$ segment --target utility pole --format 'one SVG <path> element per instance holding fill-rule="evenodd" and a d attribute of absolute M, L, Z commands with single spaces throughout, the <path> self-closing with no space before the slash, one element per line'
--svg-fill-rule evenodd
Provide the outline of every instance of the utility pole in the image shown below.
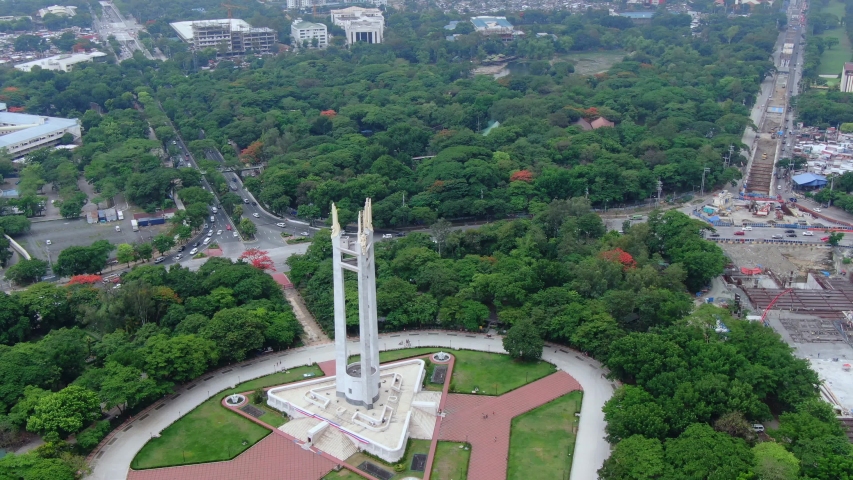
<path fill-rule="evenodd" d="M 710 168 L 706 167 L 703 168 L 702 176 L 702 180 L 700 194 L 701 197 L 704 197 L 704 189 L 705 175 L 710 172 Z"/>

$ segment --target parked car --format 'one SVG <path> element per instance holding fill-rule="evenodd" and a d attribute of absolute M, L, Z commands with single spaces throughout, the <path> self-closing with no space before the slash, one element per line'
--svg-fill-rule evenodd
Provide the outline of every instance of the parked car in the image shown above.
<path fill-rule="evenodd" d="M 814 236 L 813 232 L 809 231 L 804 231 L 802 235 L 805 236 Z"/>
<path fill-rule="evenodd" d="M 258 213 L 254 213 L 251 215 L 255 218 L 259 218 L 259 214 Z"/>
<path fill-rule="evenodd" d="M 164 261 L 165 259 L 165 257 L 161 256 L 159 257 L 157 257 L 154 261 L 155 264 L 158 264 Z"/>
<path fill-rule="evenodd" d="M 734 235 L 739 236 L 744 236 L 745 234 L 745 232 L 741 230 L 742 231 L 736 231 L 735 230 Z"/>
<path fill-rule="evenodd" d="M 191 255 L 196 255 L 194 254 L 198 253 L 198 248 L 194 248 L 188 253 Z"/>
<path fill-rule="evenodd" d="M 757 433 L 762 433 L 765 431 L 765 427 L 761 424 L 753 424 L 752 427 L 753 431 Z"/>

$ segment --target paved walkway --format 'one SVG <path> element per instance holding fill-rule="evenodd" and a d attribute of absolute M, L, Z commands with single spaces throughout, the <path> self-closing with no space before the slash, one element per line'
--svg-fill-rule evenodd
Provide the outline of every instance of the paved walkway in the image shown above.
<path fill-rule="evenodd" d="M 303 344 L 308 345 L 324 344 L 330 341 L 329 337 L 324 333 L 315 319 L 308 309 L 303 300 L 295 288 L 284 289 L 284 294 L 286 298 L 291 305 L 295 316 L 302 326 L 304 333 L 302 338 Z"/>
<path fill-rule="evenodd" d="M 334 359 L 334 344 L 328 343 L 277 353 L 236 366 L 208 374 L 177 390 L 175 394 L 155 404 L 153 408 L 115 433 L 104 448 L 94 454 L 93 471 L 89 478 L 100 480 L 116 480 L 128 478 L 129 466 L 136 454 L 150 438 L 213 395 L 243 381 L 274 373 L 278 361 L 284 362 L 279 367 L 290 368 Z M 573 462 L 571 478 L 575 480 L 589 480 L 597 478 L 596 472 L 610 453 L 610 445 L 605 441 L 603 405 L 612 395 L 614 385 L 601 375 L 605 372 L 597 362 L 565 347 L 546 345 L 543 359 L 555 364 L 559 369 L 570 373 L 584 389 L 584 395 L 578 433 L 579 439 L 575 451 L 575 457 L 585 460 Z M 397 349 L 399 341 L 409 339 L 413 347 L 432 346 L 452 349 L 459 348 L 504 353 L 500 337 L 487 338 L 483 335 L 469 335 L 461 333 L 419 331 L 380 336 L 380 349 Z M 280 468 L 287 468 L 288 463 L 284 455 L 276 454 Z M 353 341 L 350 348 L 354 348 L 358 345 Z"/>
<path fill-rule="evenodd" d="M 260 480 L 304 480 L 321 478 L 335 467 L 335 463 L 317 454 L 304 450 L 298 445 L 281 435 L 272 433 L 234 459 L 227 461 L 185 466 L 135 471 L 131 470 L 127 476 L 128 480 Z"/>
<path fill-rule="evenodd" d="M 466 441 L 472 445 L 468 474 L 469 479 L 506 479 L 511 422 L 513 418 L 570 392 L 582 389 L 579 383 L 567 373 L 560 371 L 520 388 L 498 397 L 489 397 L 481 395 L 449 394 L 444 409 L 446 416 L 442 419 L 439 434 L 439 440 Z M 581 479 L 593 478 L 585 476 Z"/>

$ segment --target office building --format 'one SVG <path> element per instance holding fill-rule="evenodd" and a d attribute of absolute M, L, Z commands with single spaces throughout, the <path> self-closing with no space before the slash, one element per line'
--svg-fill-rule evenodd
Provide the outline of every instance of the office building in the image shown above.
<path fill-rule="evenodd" d="M 43 18 L 47 14 L 55 14 L 53 15 L 72 17 L 76 15 L 77 6 L 64 6 L 54 5 L 38 10 L 38 17 Z"/>
<path fill-rule="evenodd" d="M 303 46 L 307 42 L 308 47 L 313 46 L 313 39 L 317 38 L 317 48 L 326 48 L 328 45 L 328 39 L 327 26 L 324 24 L 309 22 L 299 18 L 291 24 L 291 35 L 293 44 L 299 47 Z"/>
<path fill-rule="evenodd" d="M 3 149 L 15 159 L 22 157 L 28 153 L 41 148 L 58 144 L 65 133 L 70 133 L 76 142 L 81 136 L 81 128 L 79 120 L 75 118 L 69 119 L 0 111 L 0 149 Z"/>
<path fill-rule="evenodd" d="M 333 23 L 343 28 L 346 34 L 346 44 L 351 45 L 357 42 L 362 42 L 374 44 L 382 43 L 384 36 L 384 18 L 382 13 L 379 9 L 373 8 L 348 7 L 348 8 L 337 10 L 331 10 L 330 14 Z"/>
<path fill-rule="evenodd" d="M 46 70 L 70 72 L 76 64 L 91 62 L 98 58 L 107 57 L 107 54 L 96 51 L 89 53 L 63 54 L 35 60 L 15 65 L 14 68 L 24 72 L 29 72 L 35 67 L 39 67 Z"/>

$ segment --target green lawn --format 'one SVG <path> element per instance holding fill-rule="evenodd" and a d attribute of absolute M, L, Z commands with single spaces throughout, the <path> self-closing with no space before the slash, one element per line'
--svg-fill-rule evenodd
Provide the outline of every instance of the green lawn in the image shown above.
<path fill-rule="evenodd" d="M 501 395 L 529 383 L 544 377 L 556 371 L 553 365 L 544 361 L 530 362 L 522 362 L 514 360 L 507 355 L 475 351 L 461 350 L 450 352 L 457 357 L 451 379 L 450 391 L 461 393 L 470 393 L 478 388 L 480 393 L 490 395 Z"/>
<path fill-rule="evenodd" d="M 395 474 L 390 480 L 398 480 L 409 477 L 423 478 L 423 472 L 409 470 L 414 454 L 429 454 L 430 440 L 409 439 L 405 455 L 398 463 L 404 465 L 406 469 L 401 472 L 395 472 L 393 465 L 373 457 L 360 453 L 356 453 L 347 459 L 346 463 L 357 468 L 362 462 L 367 461 L 371 462 Z"/>
<path fill-rule="evenodd" d="M 463 443 L 439 441 L 437 447 L 431 475 L 431 480 L 466 480 L 467 476 L 468 466 L 471 452 L 470 447 L 466 448 L 460 448 L 466 445 Z"/>
<path fill-rule="evenodd" d="M 345 469 L 341 469 L 340 471 L 336 472 L 333 471 L 328 474 L 324 476 L 322 480 L 363 480 L 365 478 L 349 470 Z"/>
<path fill-rule="evenodd" d="M 843 26 L 840 26 L 834 29 L 827 31 L 817 36 L 824 38 L 827 37 L 837 37 L 840 43 L 830 49 L 825 49 L 821 57 L 821 61 L 818 72 L 819 75 L 840 75 L 844 62 L 849 62 L 853 56 L 853 46 L 850 41 Z M 845 8 L 843 3 L 837 0 L 833 0 L 825 7 L 821 8 L 821 13 L 830 13 L 836 15 L 839 19 L 843 19 L 845 15 Z"/>
<path fill-rule="evenodd" d="M 235 388 L 224 391 L 207 400 L 163 431 L 160 437 L 151 440 L 139 451 L 131 466 L 136 469 L 143 469 L 227 460 L 235 457 L 269 434 L 269 430 L 220 406 L 221 399 L 230 394 L 302 380 L 307 372 L 317 376 L 323 376 L 322 372 L 317 365 L 291 369 L 286 373 L 277 373 L 239 384 Z M 277 427 L 286 421 L 281 413 L 262 406 L 268 412 L 259 419 Z"/>
<path fill-rule="evenodd" d="M 451 380 L 450 391 L 458 393 L 471 393 L 478 387 L 480 393 L 490 395 L 500 395 L 546 376 L 556 371 L 553 365 L 544 361 L 532 362 L 521 362 L 511 359 L 508 355 L 476 351 L 423 347 L 417 348 L 387 351 L 380 352 L 380 362 L 384 363 L 400 359 L 423 355 L 443 350 L 456 356 L 456 360 Z M 359 356 L 351 356 L 349 362 L 358 361 Z"/>
<path fill-rule="evenodd" d="M 574 429 L 578 422 L 574 414 L 581 409 L 582 392 L 576 391 L 563 396 L 513 419 L 511 428 L 507 480 L 524 480 L 534 478 L 560 479 L 567 478 L 571 468 L 575 442 Z"/>

